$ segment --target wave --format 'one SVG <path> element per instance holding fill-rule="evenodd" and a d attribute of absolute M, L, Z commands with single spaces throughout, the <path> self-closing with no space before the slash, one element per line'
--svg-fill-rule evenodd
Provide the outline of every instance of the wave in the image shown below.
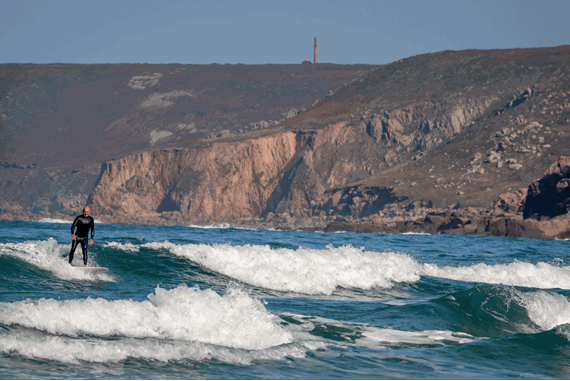
<path fill-rule="evenodd" d="M 245 292 L 237 288 L 230 288 L 223 297 L 211 290 L 202 291 L 196 287 L 192 288 L 182 285 L 170 290 L 164 290 L 159 287 L 144 301 L 121 300 L 109 301 L 99 298 L 63 301 L 51 299 L 29 300 L 11 303 L 0 303 L 0 323 L 6 325 L 17 325 L 42 331 L 56 335 L 64 335 L 77 338 L 87 335 L 105 337 L 191 341 L 242 349 L 257 350 L 290 343 L 293 336 L 278 324 L 278 317 L 268 312 L 260 300 L 252 298 Z"/>
<path fill-rule="evenodd" d="M 140 247 L 136 245 L 129 242 L 122 244 L 124 243 L 112 242 L 108 242 L 103 245 L 103 247 L 116 249 L 136 253 L 134 252 L 139 252 L 140 248 Z"/>
<path fill-rule="evenodd" d="M 530 319 L 543 330 L 548 330 L 563 325 L 570 324 L 570 302 L 566 296 L 542 290 L 537 292 L 523 293 L 516 291 L 516 296 L 520 304 L 526 309 Z M 570 339 L 567 331 L 564 331 L 565 335 Z"/>
<path fill-rule="evenodd" d="M 363 289 L 382 288 L 390 288 L 397 282 L 417 282 L 422 267 L 408 255 L 387 252 L 383 253 L 369 251 L 349 245 L 335 248 L 331 244 L 324 250 L 301 247 L 295 250 L 286 248 L 273 249 L 268 246 L 251 245 L 235 246 L 227 244 L 216 244 L 212 245 L 198 244 L 176 245 L 166 241 L 161 243 L 153 242 L 141 246 L 156 249 L 166 249 L 175 255 L 186 258 L 211 270 L 248 284 L 273 290 L 295 292 L 307 294 L 332 294 L 338 287 Z"/>
<path fill-rule="evenodd" d="M 308 343 L 298 343 L 255 351 L 245 350 L 239 350 L 196 342 L 164 341 L 128 339 L 115 339 L 111 341 L 87 339 L 78 339 L 55 336 L 41 337 L 27 333 L 19 333 L 8 336 L 0 336 L 0 353 L 16 353 L 24 357 L 57 361 L 65 363 L 78 364 L 85 362 L 110 363 L 123 361 L 131 358 L 165 362 L 191 360 L 196 361 L 217 360 L 224 363 L 243 365 L 250 365 L 253 361 L 264 360 L 285 360 L 289 358 L 304 358 L 307 350 L 314 350 L 313 346 Z"/>
<path fill-rule="evenodd" d="M 524 262 L 515 261 L 514 263 L 490 265 L 482 263 L 466 266 L 455 267 L 447 266 L 442 267 L 432 264 L 424 264 L 423 267 L 422 275 L 467 282 L 475 282 L 493 284 L 499 284 L 512 286 L 529 287 L 547 289 L 557 288 L 562 289 L 570 289 L 570 266 L 561 267 L 542 262 L 535 264 Z"/>
<path fill-rule="evenodd" d="M 79 267 L 69 266 L 67 257 L 71 246 L 58 244 L 56 240 L 50 237 L 47 241 L 27 241 L 20 243 L 0 243 L 0 255 L 6 255 L 14 257 L 44 270 L 50 271 L 56 276 L 62 279 L 97 279 L 109 281 L 113 281 L 115 279 L 108 274 L 93 274 L 85 272 Z M 82 257 L 81 249 L 77 249 L 75 254 L 77 258 Z M 94 260 L 90 257 L 89 262 L 92 267 L 97 265 Z"/>
<path fill-rule="evenodd" d="M 213 225 L 194 225 L 196 224 L 183 225 L 185 226 L 198 229 L 226 229 L 233 228 L 233 226 L 227 223 L 219 223 L 221 224 Z"/>
<path fill-rule="evenodd" d="M 43 218 L 43 219 L 36 221 L 38 222 L 49 223 L 68 224 L 72 224 L 74 220 L 73 219 L 69 220 L 58 219 L 54 218 Z M 94 222 L 97 224 L 105 224 L 99 220 L 95 219 L 94 218 Z"/>
<path fill-rule="evenodd" d="M 535 334 L 570 325 L 570 300 L 565 296 L 552 291 L 520 289 L 511 286 L 493 285 L 479 285 L 467 290 L 453 293 L 423 304 L 423 309 L 433 310 L 432 302 L 439 306 L 435 309 L 449 325 L 462 327 L 467 333 L 478 336 L 495 337 L 509 336 L 513 334 Z M 563 337 L 570 340 L 570 336 L 562 333 Z"/>
<path fill-rule="evenodd" d="M 73 220 L 67 220 L 51 218 L 44 218 L 42 219 L 37 221 L 37 222 L 50 223 L 69 224 L 73 223 Z"/>
<path fill-rule="evenodd" d="M 406 346 L 442 346 L 452 344 L 463 344 L 482 339 L 465 333 L 441 330 L 408 331 L 389 328 L 382 328 L 363 323 L 346 322 L 314 316 L 307 316 L 287 313 L 283 316 L 295 324 L 286 327 L 292 330 L 297 338 L 304 340 L 314 339 L 314 334 L 320 335 L 323 340 L 343 345 L 355 345 L 370 348 L 382 349 Z"/>
<path fill-rule="evenodd" d="M 140 246 L 155 249 L 165 249 L 178 256 L 186 258 L 211 270 L 248 284 L 273 290 L 295 292 L 314 295 L 318 294 L 331 295 L 335 289 L 340 288 L 368 290 L 378 288 L 391 288 L 396 283 L 414 283 L 424 276 L 460 281 L 548 289 L 570 289 L 570 267 L 540 262 L 535 264 L 516 261 L 511 263 L 490 265 L 482 263 L 465 266 L 439 266 L 435 264 L 421 264 L 407 254 L 386 252 L 382 253 L 370 251 L 348 245 L 334 248 L 330 244 L 326 249 L 292 248 L 272 248 L 268 246 L 252 245 L 234 246 L 227 244 L 194 244 L 178 245 L 165 241 L 148 243 Z M 122 250 L 135 252 L 139 246 L 129 244 L 109 243 L 109 245 Z"/>

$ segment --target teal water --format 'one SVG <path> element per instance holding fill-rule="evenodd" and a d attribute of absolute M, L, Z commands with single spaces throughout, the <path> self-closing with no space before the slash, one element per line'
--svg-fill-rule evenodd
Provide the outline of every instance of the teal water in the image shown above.
<path fill-rule="evenodd" d="M 67 264 L 71 221 L 46 221 L 42 222 L 0 221 L 0 379 L 72 378 L 149 379 L 388 379 L 399 378 L 460 379 L 517 379 L 570 378 L 570 242 L 475 236 L 291 232 L 244 230 L 226 227 L 148 226 L 97 224 L 95 243 L 90 249 L 89 265 L 109 267 L 109 274 L 89 275 Z"/>

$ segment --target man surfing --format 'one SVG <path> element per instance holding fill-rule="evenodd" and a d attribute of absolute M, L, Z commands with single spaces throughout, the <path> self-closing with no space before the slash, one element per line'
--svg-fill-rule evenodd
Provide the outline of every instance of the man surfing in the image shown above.
<path fill-rule="evenodd" d="M 76 217 L 71 227 L 72 242 L 71 249 L 69 256 L 69 263 L 71 264 L 73 260 L 75 250 L 79 242 L 82 248 L 83 256 L 84 268 L 87 264 L 88 254 L 87 250 L 88 248 L 88 242 L 89 230 L 91 230 L 91 238 L 89 242 L 89 246 L 93 244 L 94 231 L 94 220 L 89 214 L 91 209 L 86 205 L 83 210 L 83 214 Z M 75 234 L 74 232 L 74 228 L 76 228 Z"/>

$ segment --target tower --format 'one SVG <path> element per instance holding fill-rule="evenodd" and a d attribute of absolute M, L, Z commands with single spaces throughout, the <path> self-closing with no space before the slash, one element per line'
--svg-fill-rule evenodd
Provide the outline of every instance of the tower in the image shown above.
<path fill-rule="evenodd" d="M 317 43 L 317 39 L 315 36 L 314 41 L 314 64 L 317 64 L 318 62 L 318 52 Z"/>

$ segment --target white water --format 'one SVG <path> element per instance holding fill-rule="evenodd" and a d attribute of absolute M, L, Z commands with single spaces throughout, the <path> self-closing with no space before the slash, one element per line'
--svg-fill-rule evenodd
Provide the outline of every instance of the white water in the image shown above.
<path fill-rule="evenodd" d="M 329 246 L 325 249 L 300 248 L 295 250 L 286 248 L 273 249 L 268 246 L 251 245 L 235 246 L 228 244 L 197 244 L 178 245 L 165 241 L 138 245 L 130 243 L 107 242 L 102 246 L 134 253 L 142 247 L 154 249 L 166 249 L 176 256 L 182 257 L 216 272 L 248 284 L 273 290 L 295 292 L 314 295 L 330 295 L 339 288 L 368 290 L 392 288 L 395 282 L 411 283 L 418 282 L 422 275 L 460 281 L 549 289 L 570 289 L 570 267 L 541 262 L 533 263 L 515 261 L 511 263 L 490 265 L 481 263 L 465 266 L 440 266 L 433 264 L 421 264 L 407 254 L 369 251 L 349 245 L 338 247 Z M 111 274 L 89 274 L 67 264 L 69 245 L 58 244 L 52 237 L 47 240 L 0 244 L 0 255 L 9 255 L 50 272 L 63 279 L 96 279 L 115 281 Z M 91 254 L 88 261 L 91 266 L 97 266 L 96 258 Z M 81 249 L 76 251 L 76 260 L 80 260 Z"/>
<path fill-rule="evenodd" d="M 118 249 L 121 250 L 136 253 L 134 252 L 139 252 L 140 248 L 140 246 L 135 245 L 129 242 L 122 244 L 123 243 L 113 242 L 108 242 L 103 245 L 103 247 Z"/>
<path fill-rule="evenodd" d="M 0 243 L 0 255 L 6 255 L 14 257 L 40 268 L 51 272 L 61 279 L 97 279 L 109 281 L 115 280 L 110 274 L 93 274 L 85 272 L 79 267 L 68 266 L 68 257 L 70 249 L 70 245 L 65 245 L 59 244 L 52 237 L 45 241 L 28 241 L 21 243 Z M 82 255 L 81 248 L 78 248 L 75 253 L 75 261 L 82 261 Z M 90 266 L 98 266 L 91 255 L 88 262 Z"/>
<path fill-rule="evenodd" d="M 73 219 L 69 220 L 58 219 L 50 218 L 43 218 L 43 219 L 36 221 L 38 222 L 49 223 L 68 224 L 72 224 L 74 220 Z M 94 222 L 97 224 L 105 224 L 99 220 L 95 219 L 94 218 Z"/>
<path fill-rule="evenodd" d="M 12 303 L 0 303 L 0 323 L 8 325 L 15 324 L 57 335 L 64 335 L 78 338 L 85 335 L 139 339 L 175 340 L 189 342 L 198 342 L 234 348 L 256 350 L 291 343 L 292 335 L 279 325 L 279 318 L 266 310 L 262 302 L 249 296 L 246 292 L 231 287 L 223 297 L 211 290 L 201 290 L 182 285 L 174 289 L 166 290 L 157 287 L 154 294 L 150 294 L 146 301 L 92 299 L 68 300 L 61 301 L 52 299 L 29 300 Z"/>
<path fill-rule="evenodd" d="M 528 292 L 524 293 L 516 291 L 516 298 L 519 302 L 526 309 L 530 319 L 544 330 L 549 330 L 555 327 L 566 324 L 570 324 L 570 302 L 567 297 L 551 292 L 546 291 Z"/>
<path fill-rule="evenodd" d="M 481 263 L 463 267 L 440 266 L 429 264 L 424 264 L 422 274 L 435 277 L 455 280 L 467 282 L 475 282 L 548 289 L 553 288 L 566 289 L 570 289 L 570 266 L 560 267 L 542 262 L 535 264 L 515 261 L 514 263 L 490 265 Z"/>
<path fill-rule="evenodd" d="M 226 244 L 214 245 L 196 244 L 178 245 L 167 242 L 160 243 L 152 242 L 141 246 L 156 249 L 166 248 L 175 255 L 186 258 L 217 272 L 249 284 L 269 289 L 310 294 L 323 294 L 330 295 L 338 287 L 363 289 L 380 288 L 390 288 L 396 282 L 418 282 L 421 266 L 409 256 L 404 254 L 370 252 L 349 245 L 335 248 L 331 245 L 324 250 L 305 248 L 295 250 L 283 248 L 279 249 L 272 249 L 268 246 L 247 245 L 241 246 L 234 246 Z"/>
<path fill-rule="evenodd" d="M 338 287 L 357 289 L 391 288 L 395 282 L 404 282 L 411 283 L 419 281 L 421 276 L 429 276 L 460 281 L 551 289 L 549 288 L 570 289 L 570 266 L 558 266 L 542 262 L 535 264 L 517 261 L 507 264 L 490 265 L 482 263 L 466 266 L 439 266 L 431 264 L 421 264 L 407 254 L 368 251 L 350 246 L 335 247 L 329 246 L 325 249 L 300 248 L 296 250 L 288 249 L 272 249 L 268 246 L 246 245 L 242 246 L 222 245 L 176 245 L 166 241 L 161 243 L 150 243 L 142 246 L 156 249 L 165 248 L 175 255 L 186 258 L 217 272 L 249 284 L 274 290 L 329 295 Z"/>
<path fill-rule="evenodd" d="M 202 361 L 213 359 L 226 363 L 242 365 L 248 365 L 257 360 L 283 360 L 287 358 L 303 358 L 307 350 L 311 350 L 312 346 L 299 343 L 255 351 L 247 350 L 240 350 L 196 342 L 138 340 L 129 338 L 109 341 L 88 339 L 65 338 L 54 336 L 39 337 L 31 334 L 19 333 L 11 336 L 0 336 L 0 353 L 17 353 L 25 357 L 58 361 L 68 363 L 79 363 L 80 361 L 105 363 L 120 362 L 130 357 L 167 362 L 187 360 Z"/>

